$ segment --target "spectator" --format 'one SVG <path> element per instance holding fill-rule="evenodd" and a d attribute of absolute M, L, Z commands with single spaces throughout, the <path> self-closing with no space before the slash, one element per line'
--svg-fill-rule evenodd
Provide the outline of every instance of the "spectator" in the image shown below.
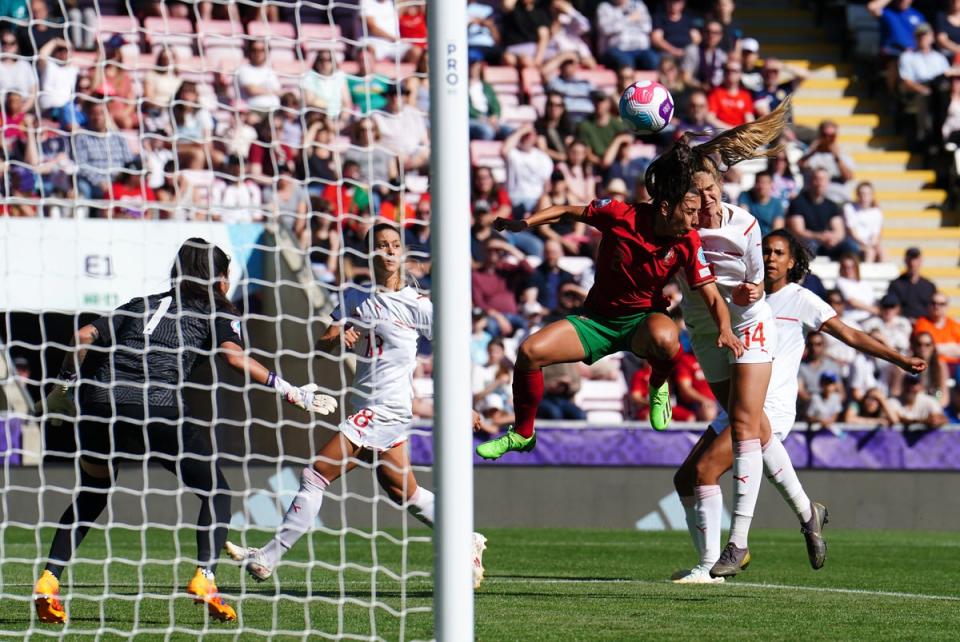
<path fill-rule="evenodd" d="M 208 158 L 219 164 L 223 157 L 222 153 L 213 149 L 212 136 L 214 125 L 213 117 L 199 104 L 200 97 L 197 85 L 194 81 L 184 81 L 179 87 L 175 95 L 170 112 L 172 116 L 171 128 L 172 147 L 182 166 L 199 168 L 207 164 Z"/>
<path fill-rule="evenodd" d="M 302 249 L 309 247 L 309 238 L 310 234 L 309 223 L 310 198 L 308 192 L 301 182 L 287 172 L 282 172 L 277 178 L 273 186 L 268 187 L 264 190 L 263 197 L 264 204 L 268 205 L 270 216 L 292 232 L 294 237 Z"/>
<path fill-rule="evenodd" d="M 838 129 L 836 124 L 832 121 L 824 121 L 819 125 L 818 137 L 811 145 L 808 151 L 798 162 L 799 167 L 804 174 L 804 181 L 810 181 L 813 173 L 821 169 L 826 171 L 830 183 L 827 192 L 827 197 L 839 204 L 846 202 L 848 193 L 845 184 L 853 178 L 855 167 L 851 157 L 842 151 L 839 146 L 837 133 Z"/>
<path fill-rule="evenodd" d="M 431 253 L 430 242 L 432 214 L 432 201 L 427 193 L 417 201 L 414 212 L 414 219 L 408 220 L 404 233 L 404 242 L 408 252 L 429 261 Z"/>
<path fill-rule="evenodd" d="M 871 388 L 864 395 L 861 401 L 851 400 L 844 414 L 844 423 L 858 425 L 876 427 L 890 427 L 895 421 L 895 416 L 891 410 L 888 400 L 880 388 Z"/>
<path fill-rule="evenodd" d="M 237 70 L 235 76 L 238 97 L 252 110 L 258 112 L 267 112 L 280 106 L 281 82 L 268 61 L 266 41 L 258 38 L 248 42 L 246 49 L 246 61 Z"/>
<path fill-rule="evenodd" d="M 625 202 L 628 195 L 627 187 L 625 183 L 622 179 L 614 178 L 607 183 L 604 192 L 604 196 L 621 202 Z"/>
<path fill-rule="evenodd" d="M 395 224 L 404 229 L 410 223 L 414 220 L 416 215 L 413 205 L 407 191 L 403 189 L 401 184 L 398 179 L 391 186 L 391 188 L 384 195 L 377 213 L 379 217 Z"/>
<path fill-rule="evenodd" d="M 567 0 L 554 0 L 550 4 L 551 19 L 550 36 L 545 54 L 545 68 L 553 64 L 559 57 L 572 56 L 584 67 L 591 68 L 597 66 L 590 48 L 584 40 L 590 30 L 590 22 Z"/>
<path fill-rule="evenodd" d="M 894 295 L 901 304 L 903 315 L 909 319 L 916 320 L 923 316 L 928 309 L 936 290 L 935 284 L 920 275 L 922 264 L 922 255 L 920 249 L 915 247 L 910 247 L 905 252 L 904 257 L 905 271 L 888 285 L 888 293 Z"/>
<path fill-rule="evenodd" d="M 269 184 L 273 178 L 284 171 L 294 174 L 297 170 L 296 150 L 284 142 L 281 136 L 282 123 L 275 112 L 260 121 L 257 130 L 257 139 L 250 147 L 248 157 L 249 172 L 252 177 L 263 184 Z"/>
<path fill-rule="evenodd" d="M 914 336 L 928 334 L 933 340 L 940 358 L 955 371 L 960 363 L 960 323 L 948 316 L 948 310 L 949 300 L 944 293 L 938 291 L 933 294 L 925 315 L 916 320 L 913 329 Z"/>
<path fill-rule="evenodd" d="M 514 215 L 522 219 L 531 212 L 542 195 L 546 183 L 553 171 L 554 165 L 552 160 L 536 146 L 537 138 L 535 129 L 530 125 L 520 127 L 505 140 L 501 153 L 506 163 L 507 175 L 507 190 L 514 208 Z"/>
<path fill-rule="evenodd" d="M 599 4 L 596 19 L 601 59 L 606 66 L 616 70 L 627 67 L 649 70 L 656 69 L 660 58 L 657 53 L 651 46 L 651 35 L 653 23 L 645 3 L 641 0 L 610 0 Z"/>
<path fill-rule="evenodd" d="M 580 141 L 574 141 L 568 151 L 568 160 L 557 164 L 557 168 L 564 175 L 569 197 L 574 203 L 583 204 L 592 202 L 596 196 L 596 180 L 593 164 L 589 159 L 589 151 L 586 145 Z"/>
<path fill-rule="evenodd" d="M 890 400 L 889 404 L 890 412 L 896 416 L 895 423 L 902 423 L 906 429 L 917 425 L 925 429 L 936 429 L 947 423 L 941 404 L 934 398 L 924 392 L 924 385 L 922 379 L 914 375 L 904 375 L 903 391 L 895 398 Z"/>
<path fill-rule="evenodd" d="M 862 324 L 864 331 L 871 333 L 876 331 L 882 335 L 889 346 L 902 354 L 906 354 L 910 345 L 910 339 L 913 329 L 911 323 L 900 314 L 901 309 L 899 301 L 895 295 L 888 293 L 880 298 L 878 315 L 872 319 L 868 319 Z"/>
<path fill-rule="evenodd" d="M 109 129 L 107 111 L 103 102 L 89 102 L 86 107 L 87 129 L 76 134 L 73 139 L 74 159 L 78 167 L 77 180 L 77 190 L 82 199 L 102 199 L 108 195 L 112 177 L 115 172 L 134 159 L 123 135 L 116 131 Z"/>
<path fill-rule="evenodd" d="M 351 160 L 357 163 L 360 169 L 360 180 L 365 183 L 373 198 L 375 211 L 379 211 L 379 200 L 383 198 L 389 190 L 389 186 L 397 181 L 399 174 L 398 161 L 396 156 L 388 152 L 381 144 L 379 128 L 373 118 L 365 117 L 356 121 L 351 131 L 351 146 L 342 156 L 344 160 Z"/>
<path fill-rule="evenodd" d="M 767 170 L 771 175 L 773 179 L 773 191 L 776 198 L 780 199 L 786 209 L 789 205 L 790 201 L 796 197 L 799 193 L 797 181 L 793 175 L 788 157 L 784 150 L 780 150 L 777 155 L 770 159 Z"/>
<path fill-rule="evenodd" d="M 950 372 L 950 368 L 945 362 L 933 337 L 929 332 L 914 332 L 910 340 L 910 355 L 920 358 L 926 363 L 926 368 L 919 376 L 924 392 L 935 399 L 942 405 L 947 403 Z M 891 373 L 892 379 L 890 387 L 893 394 L 900 395 L 904 388 L 905 377 L 902 371 L 896 370 Z"/>
<path fill-rule="evenodd" d="M 664 8 L 655 14 L 653 20 L 653 29 L 651 33 L 651 42 L 655 49 L 665 55 L 670 55 L 678 59 L 684 58 L 687 47 L 700 44 L 701 37 L 693 18 L 685 11 L 685 0 L 666 0 Z"/>
<path fill-rule="evenodd" d="M 660 59 L 658 66 L 658 81 L 668 89 L 673 97 L 675 105 L 686 105 L 689 99 L 693 88 L 689 83 L 686 75 L 681 72 L 680 67 L 676 59 L 671 56 L 665 56 Z M 633 83 L 635 74 L 632 69 L 628 68 L 630 77 L 620 80 L 621 85 L 625 80 L 629 80 L 628 84 Z M 617 92 L 622 95 L 623 87 Z"/>
<path fill-rule="evenodd" d="M 710 14 L 710 19 L 719 22 L 723 29 L 723 36 L 721 42 L 721 48 L 729 54 L 740 53 L 740 45 L 744 35 L 744 31 L 734 18 L 735 4 L 733 0 L 714 0 L 712 10 Z"/>
<path fill-rule="evenodd" d="M 502 134 L 507 135 L 510 131 L 500 124 L 501 106 L 493 87 L 483 80 L 485 65 L 481 58 L 475 58 L 470 61 L 469 71 L 468 94 L 470 139 L 493 140 Z"/>
<path fill-rule="evenodd" d="M 0 101 L 3 101 L 8 93 L 15 92 L 24 97 L 24 109 L 28 111 L 32 108 L 36 97 L 37 87 L 36 75 L 30 62 L 23 57 L 16 37 L 12 31 L 6 30 L 0 30 Z"/>
<path fill-rule="evenodd" d="M 640 366 L 633 374 L 631 378 L 627 397 L 629 399 L 632 418 L 636 420 L 646 420 L 649 416 L 649 381 L 652 374 L 652 368 L 645 359 Z"/>
<path fill-rule="evenodd" d="M 385 109 L 387 96 L 393 84 L 387 77 L 374 72 L 375 55 L 371 49 L 365 48 L 360 50 L 357 60 L 359 64 L 356 77 L 351 75 L 346 78 L 351 101 L 354 107 L 358 109 L 361 114 L 368 114 L 373 111 Z"/>
<path fill-rule="evenodd" d="M 370 212 L 370 190 L 362 184 L 359 165 L 358 161 L 344 160 L 342 167 L 342 180 L 327 185 L 322 193 L 321 198 L 332 206 L 333 212 L 338 218 L 348 214 L 366 214 Z"/>
<path fill-rule="evenodd" d="M 943 410 L 948 422 L 953 425 L 960 424 L 960 386 L 956 385 L 950 388 L 949 398 L 949 402 Z"/>
<path fill-rule="evenodd" d="M 157 212 L 147 204 L 158 201 L 155 193 L 146 183 L 146 177 L 140 159 L 135 159 L 125 165 L 122 171 L 117 173 L 113 182 L 110 186 L 108 198 L 115 204 L 110 213 L 111 218 L 149 219 L 157 217 Z"/>
<path fill-rule="evenodd" d="M 717 416 L 717 401 L 694 354 L 688 351 L 683 351 L 678 357 L 673 374 L 674 388 L 676 392 L 677 406 L 674 410 L 674 416 L 680 421 L 693 421 L 710 422 Z M 678 416 L 677 409 L 683 410 Z"/>
<path fill-rule="evenodd" d="M 321 49 L 317 52 L 311 69 L 306 72 L 301 76 L 300 85 L 305 106 L 309 108 L 319 110 L 335 121 L 344 117 L 349 113 L 353 106 L 346 75 L 343 71 L 337 69 L 334 63 L 334 51 L 330 49 Z"/>
<path fill-rule="evenodd" d="M 955 58 L 960 52 L 960 0 L 949 0 L 946 4 L 947 10 L 936 13 L 935 27 L 937 44 L 941 51 L 950 58 Z"/>
<path fill-rule="evenodd" d="M 870 12 L 880 19 L 880 50 L 882 55 L 895 58 L 905 51 L 916 49 L 915 28 L 925 21 L 922 14 L 912 7 L 913 0 L 873 0 L 867 5 Z"/>
<path fill-rule="evenodd" d="M 873 185 L 869 182 L 860 182 L 855 189 L 856 201 L 845 204 L 843 209 L 846 231 L 849 238 L 858 244 L 866 262 L 883 262 L 883 252 L 881 238 L 883 215 L 875 199 Z"/>
<path fill-rule="evenodd" d="M 784 227 L 784 209 L 782 201 L 774 196 L 773 175 L 767 171 L 756 173 L 754 185 L 751 190 L 742 192 L 738 200 L 738 205 L 749 211 L 757 220 L 763 236 L 773 230 Z"/>
<path fill-rule="evenodd" d="M 946 117 L 951 95 L 951 83 L 949 79 L 960 74 L 960 68 L 952 67 L 944 54 L 933 49 L 934 39 L 932 29 L 928 23 L 922 23 L 916 27 L 917 49 L 905 51 L 899 56 L 898 71 L 904 94 L 913 104 L 913 110 L 916 115 L 916 141 L 927 142 L 932 132 L 938 133 Z"/>
<path fill-rule="evenodd" d="M 55 120 L 61 120 L 64 108 L 72 101 L 72 92 L 76 86 L 79 75 L 79 69 L 74 65 L 69 63 L 69 45 L 64 39 L 51 39 L 40 49 L 37 59 L 37 66 L 40 76 L 39 104 L 42 116 Z"/>
<path fill-rule="evenodd" d="M 747 90 L 754 94 L 762 89 L 764 85 L 762 73 L 762 68 L 759 62 L 759 53 L 760 43 L 754 38 L 744 38 L 740 40 L 741 62 L 743 70 L 742 74 L 741 83 Z"/>
<path fill-rule="evenodd" d="M 332 284 L 338 283 L 341 237 L 340 226 L 335 216 L 330 213 L 332 209 L 331 204 L 318 197 L 311 197 L 311 209 L 313 213 L 311 219 L 312 236 L 310 242 L 310 258 L 314 274 L 320 282 Z"/>
<path fill-rule="evenodd" d="M 721 86 L 715 88 L 709 93 L 708 102 L 710 117 L 715 126 L 724 129 L 734 127 L 754 120 L 753 101 L 749 92 L 740 85 L 741 66 L 738 62 L 730 61 L 723 67 L 723 82 Z"/>
<path fill-rule="evenodd" d="M 860 323 L 879 313 L 876 303 L 877 298 L 871 285 L 862 281 L 860 275 L 860 265 L 858 256 L 851 253 L 844 253 L 839 260 L 839 275 L 836 282 L 836 288 L 843 295 L 849 312 L 848 317 Z"/>
<path fill-rule="evenodd" d="M 522 252 L 501 239 L 490 237 L 484 243 L 484 257 L 482 265 L 472 273 L 472 288 L 473 306 L 482 308 L 490 320 L 488 331 L 494 336 L 511 336 L 516 329 L 523 327 L 525 321 L 519 313 L 518 296 L 522 283 L 526 281 L 531 270 Z M 512 256 L 516 262 L 512 263 L 505 261 L 506 256 Z"/>
<path fill-rule="evenodd" d="M 548 310 L 553 310 L 558 307 L 560 290 L 564 285 L 577 283 L 574 276 L 559 266 L 559 261 L 564 256 L 563 245 L 556 238 L 545 241 L 543 261 L 531 273 L 527 285 L 527 293 L 524 298 L 529 301 L 534 299 L 542 306 Z"/>
<path fill-rule="evenodd" d="M 406 83 L 408 90 L 408 102 L 419 109 L 422 113 L 429 113 L 430 109 L 429 53 L 425 53 L 420 59 L 415 69 L 415 73 L 407 79 Z"/>
<path fill-rule="evenodd" d="M 606 169 L 604 176 L 607 182 L 618 179 L 624 182 L 627 193 L 634 193 L 638 185 L 643 183 L 645 173 L 651 162 L 651 158 L 634 153 L 634 137 L 628 133 L 623 133 L 616 137 L 602 159 L 602 164 Z"/>
<path fill-rule="evenodd" d="M 620 118 L 618 110 L 612 99 L 602 92 L 596 91 L 592 96 L 594 107 L 594 112 L 592 116 L 578 124 L 576 130 L 576 139 L 585 143 L 589 149 L 588 159 L 596 165 L 601 163 L 604 154 L 618 134 L 626 131 L 626 126 Z"/>
<path fill-rule="evenodd" d="M 243 172 L 242 162 L 237 156 L 231 156 L 226 158 L 222 171 L 217 173 L 217 177 L 211 191 L 211 212 L 214 219 L 230 223 L 245 223 L 263 220 L 262 201 L 262 195 L 260 187 L 250 177 L 242 176 Z"/>
<path fill-rule="evenodd" d="M 53 40 L 64 40 L 66 36 L 62 19 L 51 16 L 48 0 L 31 0 L 30 7 L 29 26 L 19 30 L 20 51 L 26 56 L 34 57 L 48 43 Z"/>
<path fill-rule="evenodd" d="M 753 92 L 754 108 L 758 116 L 766 115 L 774 110 L 803 83 L 807 76 L 807 72 L 802 69 L 790 67 L 786 68 L 781 61 L 775 58 L 766 58 L 760 73 L 762 81 L 761 87 Z M 786 69 L 788 76 L 785 81 L 782 76 Z"/>
<path fill-rule="evenodd" d="M 724 81 L 725 66 L 728 60 L 728 55 L 720 46 L 723 36 L 723 27 L 719 22 L 711 21 L 704 25 L 702 39 L 699 48 L 690 48 L 684 58 L 684 70 L 687 76 L 697 83 L 703 89 L 707 91 L 720 86 Z M 739 70 L 739 62 L 736 63 Z"/>
<path fill-rule="evenodd" d="M 945 117 L 941 130 L 941 135 L 944 142 L 956 144 L 960 143 L 960 77 L 951 78 L 950 91 L 950 98 Z"/>
<path fill-rule="evenodd" d="M 398 28 L 400 41 L 410 47 L 404 59 L 409 62 L 416 64 L 426 53 L 428 30 L 425 11 L 426 0 L 415 0 L 404 4 L 398 3 L 400 14 L 398 18 Z"/>
<path fill-rule="evenodd" d="M 825 335 L 818 331 L 809 333 L 806 340 L 806 351 L 798 373 L 799 388 L 798 399 L 805 404 L 810 402 L 812 396 L 820 390 L 821 375 L 831 374 L 839 378 L 841 371 L 840 365 L 826 355 L 826 348 Z"/>
<path fill-rule="evenodd" d="M 372 117 L 379 131 L 379 142 L 390 152 L 399 158 L 404 169 L 408 171 L 423 171 L 430 163 L 430 140 L 426 121 L 424 115 L 417 108 L 405 103 L 403 96 L 406 90 L 402 83 L 397 83 L 388 94 L 385 112 L 376 112 Z"/>
<path fill-rule="evenodd" d="M 538 226 L 537 231 L 546 241 L 555 240 L 561 244 L 565 252 L 571 255 L 580 255 L 588 240 L 586 224 L 581 221 L 575 221 L 565 218 L 558 222 L 548 225 Z M 548 187 L 537 206 L 538 211 L 554 205 L 569 205 L 580 202 L 571 201 L 564 174 L 559 171 L 554 171 L 549 182 Z"/>
<path fill-rule="evenodd" d="M 502 338 L 492 338 L 487 345 L 487 357 L 483 364 L 474 366 L 472 376 L 474 396 L 472 401 L 481 414 L 499 424 L 511 421 L 505 415 L 512 415 L 512 391 L 511 386 L 513 363 L 506 357 Z"/>
<path fill-rule="evenodd" d="M 488 320 L 482 308 L 478 307 L 474 307 L 472 311 L 472 330 L 470 348 L 471 361 L 474 366 L 479 365 L 486 365 L 488 358 L 487 347 L 493 337 L 487 331 Z"/>
<path fill-rule="evenodd" d="M 407 59 L 411 54 L 411 48 L 409 43 L 402 40 L 399 32 L 399 15 L 395 0 L 360 0 L 360 15 L 364 25 L 366 37 L 362 40 L 362 46 L 371 49 L 376 59 L 396 60 L 401 59 Z M 417 62 L 411 58 L 410 62 Z"/>
<path fill-rule="evenodd" d="M 6 170 L 9 176 L 7 197 L 0 206 L 0 215 L 15 217 L 36 217 L 41 213 L 34 200 L 39 196 L 37 192 L 37 184 L 34 174 L 30 169 L 20 166 L 15 166 Z"/>
<path fill-rule="evenodd" d="M 787 216 L 786 227 L 799 238 L 803 239 L 814 254 L 823 254 L 833 257 L 837 257 L 846 252 L 858 252 L 856 245 L 846 238 L 843 220 L 838 205 L 827 198 L 826 194 L 829 184 L 828 172 L 823 169 L 818 169 L 814 172 L 808 188 L 801 192 L 790 204 Z"/>
<path fill-rule="evenodd" d="M 591 96 L 594 91 L 593 85 L 589 80 L 578 78 L 576 74 L 578 68 L 575 54 L 564 54 L 559 67 L 559 73 L 555 75 L 551 72 L 544 72 L 550 78 L 545 88 L 548 93 L 563 96 L 566 112 L 575 124 L 579 122 L 594 112 L 594 107 Z"/>
<path fill-rule="evenodd" d="M 467 43 L 471 56 L 476 52 L 487 64 L 499 64 L 503 54 L 500 31 L 497 25 L 497 14 L 495 9 L 491 6 L 482 2 L 470 1 L 467 6 L 468 25 L 467 32 Z"/>
<path fill-rule="evenodd" d="M 810 425 L 819 424 L 824 428 L 828 428 L 837 422 L 843 409 L 843 397 L 842 388 L 838 375 L 831 372 L 824 372 L 819 379 L 819 385 L 811 397 L 805 413 L 805 419 Z"/>
<path fill-rule="evenodd" d="M 677 126 L 677 135 L 688 132 L 699 133 L 708 132 L 713 126 L 710 119 L 707 93 L 700 89 L 696 89 L 691 92 L 684 111 Z M 709 138 L 708 134 L 694 139 L 694 142 L 702 142 Z"/>
<path fill-rule="evenodd" d="M 505 50 L 503 57 L 503 63 L 510 66 L 539 67 L 543 64 L 550 33 L 551 20 L 548 11 L 540 6 L 536 0 L 512 0 L 513 8 L 507 11 L 502 20 Z"/>
<path fill-rule="evenodd" d="M 581 379 L 578 363 L 564 363 L 551 365 L 543 368 L 544 390 L 544 395 L 537 413 L 538 418 L 550 420 L 574 420 L 578 421 L 586 419 L 586 413 L 574 402 L 574 398 L 581 388 Z"/>
<path fill-rule="evenodd" d="M 321 118 L 312 123 L 303 138 L 304 159 L 303 163 L 305 170 L 304 180 L 311 195 L 321 196 L 326 184 L 337 181 L 338 174 L 334 165 L 336 160 L 334 149 L 334 133 L 329 121 L 325 118 Z"/>
<path fill-rule="evenodd" d="M 473 168 L 473 176 L 471 196 L 471 211 L 479 208 L 491 213 L 496 218 L 511 218 L 512 206 L 506 190 L 503 186 L 497 184 L 489 167 L 483 166 Z"/>
<path fill-rule="evenodd" d="M 567 156 L 567 150 L 574 140 L 575 126 L 567 113 L 564 98 L 558 94 L 547 93 L 544 114 L 537 121 L 535 126 L 538 136 L 538 146 L 555 162 L 565 161 Z"/>

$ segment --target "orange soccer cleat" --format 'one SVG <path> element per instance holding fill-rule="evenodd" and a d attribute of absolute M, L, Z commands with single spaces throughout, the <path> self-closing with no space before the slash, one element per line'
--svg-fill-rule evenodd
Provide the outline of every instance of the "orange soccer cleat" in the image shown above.
<path fill-rule="evenodd" d="M 214 580 L 207 578 L 199 567 L 196 573 L 188 585 L 187 592 L 195 597 L 195 603 L 206 603 L 210 617 L 222 622 L 232 621 L 236 620 L 236 612 L 231 606 L 225 603 L 219 593 Z"/>
<path fill-rule="evenodd" d="M 62 624 L 66 622 L 67 618 L 63 605 L 59 598 L 59 579 L 48 570 L 44 570 L 34 587 L 35 603 L 38 618 L 45 623 Z"/>

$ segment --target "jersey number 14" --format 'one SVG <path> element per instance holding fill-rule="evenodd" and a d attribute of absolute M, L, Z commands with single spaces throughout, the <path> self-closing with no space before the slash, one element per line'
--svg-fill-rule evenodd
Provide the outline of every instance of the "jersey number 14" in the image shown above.
<path fill-rule="evenodd" d="M 753 345 L 757 345 L 762 348 L 765 347 L 765 339 L 764 335 L 763 322 L 759 322 L 756 326 L 745 328 L 743 335 L 743 341 L 745 348 L 750 349 Z"/>

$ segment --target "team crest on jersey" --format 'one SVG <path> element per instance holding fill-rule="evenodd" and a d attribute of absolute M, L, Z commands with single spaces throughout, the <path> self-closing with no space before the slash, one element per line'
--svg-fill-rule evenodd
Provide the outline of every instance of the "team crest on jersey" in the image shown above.
<path fill-rule="evenodd" d="M 593 209 L 601 209 L 605 207 L 612 202 L 610 198 L 602 198 L 600 199 L 595 199 L 592 204 Z"/>
<path fill-rule="evenodd" d="M 238 337 L 241 337 L 241 320 L 234 320 L 229 323 L 231 328 Z"/>
<path fill-rule="evenodd" d="M 676 258 L 676 254 L 675 249 L 671 247 L 672 248 L 668 248 L 661 258 L 661 260 L 666 266 L 670 266 L 675 262 Z"/>
<path fill-rule="evenodd" d="M 702 265 L 708 265 L 703 248 L 698 248 L 697 257 L 698 262 Z"/>

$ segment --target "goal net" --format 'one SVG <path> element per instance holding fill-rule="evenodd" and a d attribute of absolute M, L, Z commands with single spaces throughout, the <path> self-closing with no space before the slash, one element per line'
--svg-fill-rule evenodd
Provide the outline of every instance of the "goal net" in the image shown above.
<path fill-rule="evenodd" d="M 66 624 L 42 623 L 34 609 L 35 584 L 45 568 L 55 529 L 82 489 L 76 417 L 56 413 L 46 403 L 76 331 L 131 299 L 168 290 L 176 250 L 188 239 L 200 236 L 231 255 L 229 300 L 238 308 L 246 353 L 297 386 L 314 381 L 340 401 L 336 415 L 320 418 L 289 406 L 273 391 L 226 367 L 217 348 L 199 352 L 198 366 L 175 393 L 188 420 L 212 437 L 213 454 L 202 459 L 211 468 L 219 463 L 231 490 L 229 540 L 241 546 L 262 546 L 272 537 L 299 486 L 301 471 L 347 413 L 355 358 L 350 351 L 314 348 L 349 290 L 369 291 L 374 255 L 367 233 L 376 222 L 394 222 L 403 230 L 408 272 L 426 292 L 430 287 L 430 234 L 428 85 L 423 1 L 329 3 L 324 0 L 137 2 L 128 0 L 22 2 L 0 20 L 3 145 L 0 217 L 0 385 L 0 601 L 0 636 L 163 637 L 218 635 L 244 638 L 430 639 L 433 635 L 431 534 L 378 486 L 376 459 L 356 461 L 357 469 L 328 487 L 315 529 L 291 549 L 268 582 L 256 583 L 221 551 L 215 581 L 226 603 L 236 609 L 237 622 L 218 623 L 185 592 L 197 568 L 196 524 L 201 502 L 187 485 L 148 457 L 122 460 L 116 482 L 104 490 L 109 501 L 58 579 Z M 408 444 L 419 483 L 432 488 L 430 430 L 414 429 Z M 431 414 L 430 345 L 422 342 L 415 409 L 427 425 Z M 370 30 L 371 20 L 398 37 Z M 109 357 L 120 348 L 90 348 Z"/>

